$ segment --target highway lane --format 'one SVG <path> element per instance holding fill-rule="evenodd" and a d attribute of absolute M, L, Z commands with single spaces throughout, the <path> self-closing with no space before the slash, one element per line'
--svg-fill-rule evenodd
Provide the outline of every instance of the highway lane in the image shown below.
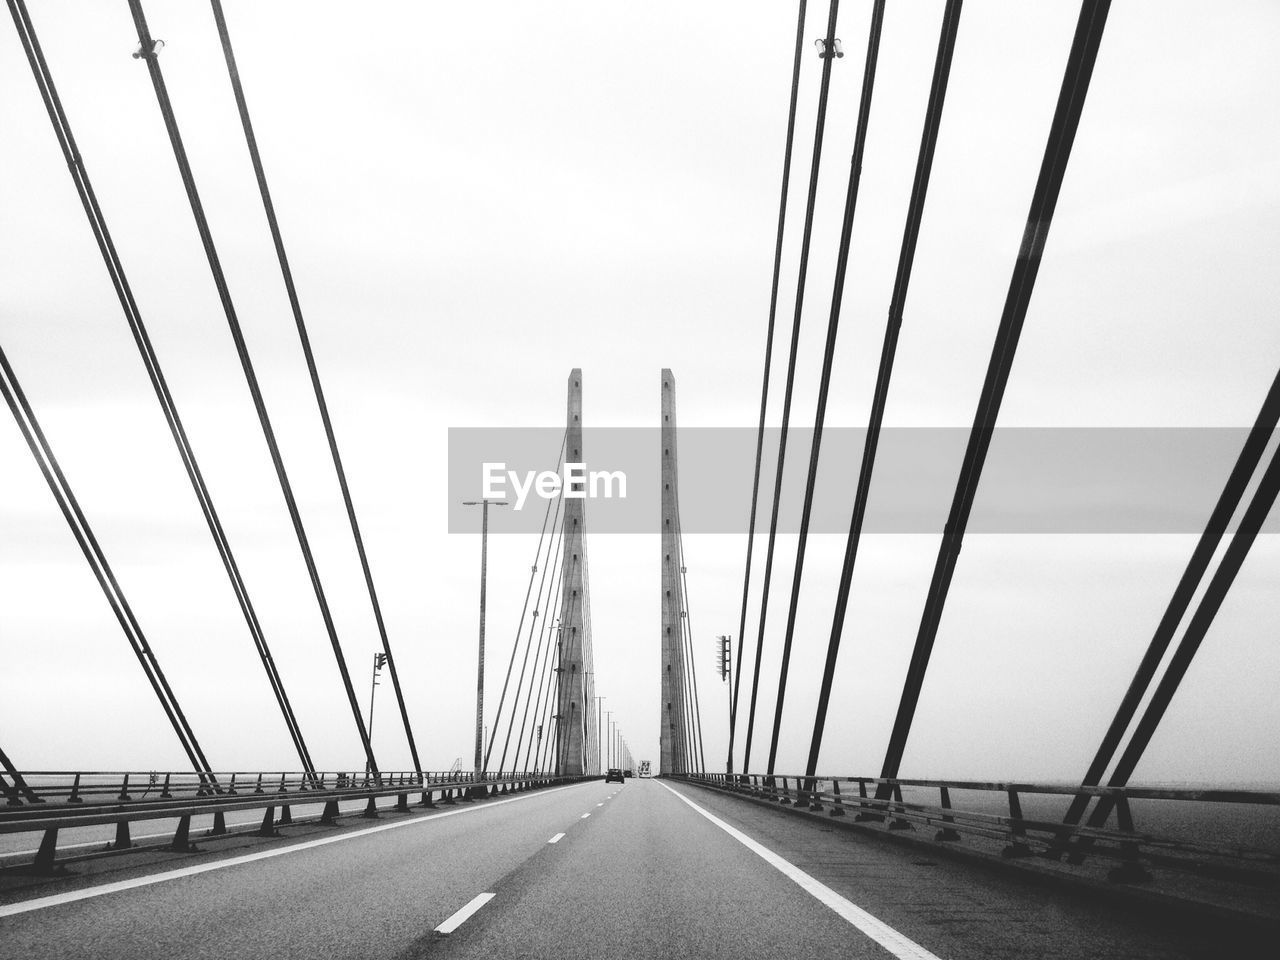
<path fill-rule="evenodd" d="M 591 817 L 491 889 L 494 897 L 454 933 L 429 935 L 398 959 L 523 957 L 538 958 L 717 958 L 815 956 L 815 946 L 827 945 L 849 959 L 892 957 L 813 897 L 687 807 L 656 781 L 632 779 L 601 807 L 589 810 Z"/>
<path fill-rule="evenodd" d="M 32 958 L 226 958 L 229 953 L 276 958 L 363 958 L 395 956 L 471 900 L 475 892 L 493 885 L 547 846 L 549 836 L 573 828 L 582 812 L 618 786 L 594 782 L 456 807 L 428 817 L 388 818 L 375 826 L 293 845 L 276 845 L 248 854 L 248 862 L 191 860 L 192 867 L 215 866 L 206 872 L 7 916 L 0 907 L 0 957 L 9 960 Z"/>

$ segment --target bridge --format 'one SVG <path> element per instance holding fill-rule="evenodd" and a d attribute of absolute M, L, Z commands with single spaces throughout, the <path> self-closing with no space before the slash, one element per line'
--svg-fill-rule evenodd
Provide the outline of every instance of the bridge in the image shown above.
<path fill-rule="evenodd" d="M 620 322 L 614 366 L 563 363 L 587 327 L 567 322 L 538 362 L 509 361 L 480 313 L 463 311 L 467 339 L 411 363 L 413 382 L 477 362 L 476 392 L 520 384 L 449 433 L 447 481 L 405 465 L 415 421 L 375 412 L 418 324 L 395 318 L 396 344 L 371 366 L 354 334 L 363 314 L 331 316 L 323 292 L 346 297 L 320 253 L 335 241 L 261 151 L 250 109 L 253 79 L 278 92 L 262 33 L 233 29 L 275 15 L 210 1 L 211 18 L 127 0 L 131 101 L 100 91 L 71 52 L 80 29 L 42 4 L 7 0 L 15 27 L 6 79 L 34 85 L 12 161 L 26 171 L 65 165 L 73 184 L 31 172 L 34 201 L 63 217 L 44 246 L 30 220 L 32 257 L 96 258 L 93 322 L 109 320 L 119 342 L 85 332 L 93 359 L 110 357 L 147 407 L 96 396 L 104 381 L 55 376 L 80 341 L 29 327 L 16 311 L 63 295 L 20 269 L 8 277 L 0 326 L 0 387 L 16 429 L 5 437 L 0 570 L 11 583 L 0 611 L 6 689 L 0 707 L 0 957 L 779 957 L 1273 957 L 1280 926 L 1280 796 L 1271 687 L 1280 400 L 1275 337 L 1250 340 L 1267 376 L 1224 375 L 1248 402 L 1249 423 L 1208 430 L 1023 428 L 1002 419 L 1050 241 L 1076 143 L 1098 101 L 1127 88 L 1107 50 L 1113 11 L 1101 0 L 1036 25 L 1059 52 L 1015 231 L 1000 249 L 1004 296 L 970 425 L 934 429 L 892 419 L 890 384 L 920 354 L 903 338 L 912 276 L 939 265 L 926 251 L 935 160 L 966 134 L 945 107 L 969 81 L 989 13 L 944 0 L 928 15 L 880 0 L 797 13 L 756 427 L 725 429 L 721 394 L 684 375 L 680 321 L 658 345 L 671 364 L 643 370 L 644 410 L 597 420 L 593 398 L 651 356 L 643 336 Z M 856 231 L 877 220 L 886 161 L 867 153 L 872 134 L 904 116 L 896 86 L 908 61 L 927 64 L 897 223 L 891 257 L 877 367 L 841 365 L 842 318 L 867 306 L 853 279 L 875 256 Z M 167 250 L 151 214 L 119 202 L 134 148 L 165 153 L 153 188 L 183 205 L 181 246 Z M 1083 539 L 1091 577 L 1114 594 L 1088 619 L 1078 577 L 1035 583 L 1039 553 Z M 239 152 L 226 167 L 193 102 L 215 88 Z M 153 262 L 196 261 L 202 282 L 171 302 Z M 200 300 L 192 315 L 217 324 L 220 346 L 174 324 L 171 304 Z M 807 177 L 793 167 L 803 95 L 816 116 Z M 849 120 L 851 163 L 833 195 L 824 141 L 838 142 Z M 132 116 L 147 101 L 136 144 L 102 136 L 101 116 Z M 823 328 L 804 307 L 819 279 L 832 285 Z M 852 429 L 841 378 L 870 394 Z M 364 379 L 321 377 L 325 349 Z M 739 317 L 704 371 L 737 354 Z M 163 440 L 163 463 L 129 444 L 134 434 Z M 1065 270 L 1106 257 L 1064 245 Z M 1182 280 L 1205 297 L 1230 284 L 1198 275 Z M 1213 320 L 1240 340 L 1255 333 L 1240 316 Z M 185 337 L 223 362 L 194 367 Z M 236 182 L 264 220 L 246 228 Z M 421 515 L 447 513 L 447 530 L 424 533 Z M 293 320 L 287 354 L 267 331 Z M 1061 704 L 1070 718 L 1050 727 L 1042 703 Z M 333 247 L 356 258 L 362 241 L 345 233 Z M 761 41 L 782 49 L 773 13 Z M 811 398 L 812 422 L 792 415 Z"/>

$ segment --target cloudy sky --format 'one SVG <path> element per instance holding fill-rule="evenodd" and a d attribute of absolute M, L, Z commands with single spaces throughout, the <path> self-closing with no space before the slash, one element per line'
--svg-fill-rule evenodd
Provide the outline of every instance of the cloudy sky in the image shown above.
<path fill-rule="evenodd" d="M 795 16 L 793 3 L 225 3 L 226 15 L 427 767 L 471 756 L 479 537 L 448 531 L 448 428 L 562 425 L 568 370 L 582 367 L 588 426 L 656 426 L 661 367 L 675 371 L 682 426 L 753 427 L 757 413 Z M 1264 0 L 1216 4 L 1118 3 L 1112 11 L 1000 422 L 1020 426 L 1248 426 L 1280 362 L 1280 110 L 1280 9 Z M 297 762 L 103 268 L 14 32 L 0 34 L 0 339 L 214 767 L 294 767 Z M 363 762 L 336 670 L 178 177 L 124 1 L 34 0 L 31 14 L 111 230 L 318 766 L 333 770 Z M 902 773 L 1075 779 L 1083 772 L 1194 545 L 1193 535 L 975 535 L 965 544 Z M 1075 3 L 966 2 L 887 416 L 893 426 L 967 426 L 980 389 L 1079 8 Z M 0 423 L 0 743 L 21 768 L 183 768 L 183 756 L 13 423 Z M 146 0 L 175 109 L 363 701 L 376 637 L 207 5 Z M 833 427 L 865 424 L 937 39 L 942 0 L 888 3 L 828 419 Z M 1280 781 L 1276 751 L 1280 546 L 1272 534 L 1257 542 L 1137 776 L 1149 780 Z M 877 772 L 937 548 L 936 536 L 880 534 L 863 541 L 821 768 L 846 774 Z M 657 535 L 601 533 L 590 542 L 597 685 L 640 757 L 657 756 L 659 599 Z M 838 30 L 847 55 L 835 65 L 792 422 L 811 425 L 870 6 L 846 1 Z M 725 500 L 739 503 L 742 532 L 688 537 L 686 548 L 709 766 L 725 749 L 726 690 L 710 672 L 713 635 L 737 632 L 751 476 L 724 476 Z M 803 764 L 844 537 L 827 534 L 811 541 L 778 769 Z M 537 538 L 509 533 L 490 540 L 490 663 L 506 663 Z M 789 326 L 820 61 L 806 49 L 779 326 Z M 779 540 L 760 700 L 771 715 L 794 541 Z M 384 769 L 410 766 L 386 686 L 380 689 L 376 747 Z M 807 450 L 791 448 L 784 498 L 800 499 Z M 848 510 L 853 481 L 819 486 L 823 508 Z M 812 2 L 807 36 L 821 35 L 827 4 Z"/>

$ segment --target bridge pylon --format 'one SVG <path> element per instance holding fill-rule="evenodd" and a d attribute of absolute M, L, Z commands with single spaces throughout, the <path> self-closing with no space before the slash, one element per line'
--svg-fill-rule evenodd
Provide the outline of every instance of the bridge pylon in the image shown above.
<path fill-rule="evenodd" d="M 588 584 L 585 545 L 585 496 L 570 496 L 572 491 L 566 486 L 563 503 L 563 580 L 560 622 L 558 636 L 559 652 L 557 711 L 557 772 L 565 776 L 581 776 L 588 772 L 590 740 L 595 727 L 593 685 L 590 674 L 591 652 L 590 625 L 585 615 Z M 567 475 L 571 465 L 583 463 L 582 414 L 582 377 L 580 368 L 573 368 L 568 379 L 568 402 L 564 460 Z"/>
<path fill-rule="evenodd" d="M 668 775 L 686 772 L 683 718 L 685 714 L 682 646 L 683 638 L 680 556 L 678 510 L 675 381 L 671 370 L 664 368 L 661 373 L 661 451 L 660 470 L 662 486 L 661 499 L 661 676 L 660 773 Z"/>

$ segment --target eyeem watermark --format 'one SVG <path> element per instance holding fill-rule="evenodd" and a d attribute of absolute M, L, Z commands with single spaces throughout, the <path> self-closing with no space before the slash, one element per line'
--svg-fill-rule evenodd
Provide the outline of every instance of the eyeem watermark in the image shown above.
<path fill-rule="evenodd" d="M 482 466 L 482 486 L 484 499 L 501 499 L 507 497 L 508 483 L 515 497 L 514 509 L 518 511 L 522 509 L 530 493 L 534 492 L 543 499 L 552 499 L 561 496 L 570 499 L 625 498 L 627 494 L 627 477 L 624 471 L 587 471 L 585 463 L 564 463 L 562 473 L 551 471 L 526 471 L 522 474 L 518 471 L 507 469 L 506 462 L 484 462 Z"/>

